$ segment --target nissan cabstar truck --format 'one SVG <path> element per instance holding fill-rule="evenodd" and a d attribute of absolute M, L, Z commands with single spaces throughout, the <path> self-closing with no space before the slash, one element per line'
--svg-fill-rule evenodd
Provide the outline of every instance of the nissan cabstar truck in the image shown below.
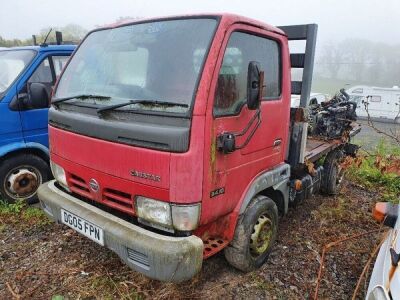
<path fill-rule="evenodd" d="M 344 130 L 338 127 L 344 119 L 336 119 L 336 114 L 347 110 L 352 104 L 341 104 L 345 97 L 339 97 L 328 106 L 317 109 L 318 119 L 313 117 L 316 135 L 308 137 L 310 117 L 307 109 L 311 86 L 317 27 L 313 24 L 277 28 L 255 20 L 231 14 L 190 15 L 142 20 L 117 24 L 92 31 L 83 40 L 65 68 L 55 89 L 49 114 L 49 125 L 51 168 L 55 179 L 40 186 L 38 193 L 42 209 L 55 221 L 67 225 L 95 242 L 112 250 L 131 268 L 157 280 L 177 282 L 190 279 L 200 271 L 203 260 L 223 250 L 228 263 L 243 271 L 250 271 L 261 266 L 267 259 L 278 233 L 278 219 L 287 213 L 289 207 L 319 191 L 329 194 L 336 193 L 341 182 L 343 172 L 340 161 L 347 155 L 354 155 L 356 149 L 349 140 L 359 129 L 352 125 Z M 289 41 L 301 41 L 304 45 L 304 53 L 289 53 Z M 302 81 L 291 81 L 291 68 L 302 68 Z M 300 107 L 291 109 L 291 94 L 300 94 Z"/>

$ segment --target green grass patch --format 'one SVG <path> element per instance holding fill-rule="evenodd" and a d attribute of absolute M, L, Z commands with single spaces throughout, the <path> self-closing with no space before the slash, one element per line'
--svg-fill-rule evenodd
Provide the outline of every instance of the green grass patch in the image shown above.
<path fill-rule="evenodd" d="M 376 163 L 377 157 L 380 157 L 387 160 L 387 163 L 390 163 L 390 156 L 400 156 L 400 147 L 390 145 L 383 141 L 381 141 L 376 147 L 374 153 L 366 153 L 361 150 L 360 154 L 363 158 L 361 164 L 354 164 L 348 169 L 347 176 L 350 180 L 362 185 L 366 188 L 378 192 L 382 197 L 384 201 L 398 202 L 400 197 L 400 176 L 394 173 L 387 173 L 380 170 Z"/>
<path fill-rule="evenodd" d="M 19 214 L 26 205 L 26 202 L 22 200 L 18 201 L 15 203 L 10 204 L 4 201 L 5 200 L 0 200 L 0 214 Z"/>
<path fill-rule="evenodd" d="M 30 206 L 23 200 L 21 200 L 11 204 L 1 200 L 0 203 L 0 220 L 2 224 L 7 223 L 19 223 L 22 225 L 40 225 L 38 226 L 46 225 L 51 223 L 50 219 L 48 218 L 42 210 L 36 207 Z"/>

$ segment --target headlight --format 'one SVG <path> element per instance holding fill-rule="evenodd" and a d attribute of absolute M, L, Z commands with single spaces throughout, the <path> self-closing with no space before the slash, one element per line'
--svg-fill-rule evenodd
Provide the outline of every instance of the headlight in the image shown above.
<path fill-rule="evenodd" d="M 175 229 L 183 231 L 190 231 L 196 229 L 198 225 L 200 214 L 201 206 L 202 205 L 198 204 L 193 205 L 171 205 L 172 211 L 172 215 L 173 225 Z"/>
<path fill-rule="evenodd" d="M 62 185 L 65 189 L 69 190 L 66 178 L 66 176 L 65 172 L 63 168 L 52 161 L 50 159 L 50 165 L 52 173 L 57 182 Z"/>
<path fill-rule="evenodd" d="M 141 222 L 153 227 L 169 231 L 173 231 L 173 229 L 181 231 L 190 231 L 197 228 L 199 221 L 201 204 L 189 205 L 177 205 L 144 197 L 138 196 L 136 199 L 136 205 L 138 220 Z"/>
<path fill-rule="evenodd" d="M 154 224 L 159 226 L 166 227 L 172 229 L 172 224 L 171 211 L 169 203 L 155 200 L 146 197 L 138 196 L 136 200 L 137 215 L 139 219 L 139 222 L 143 220 L 149 222 L 151 226 Z"/>

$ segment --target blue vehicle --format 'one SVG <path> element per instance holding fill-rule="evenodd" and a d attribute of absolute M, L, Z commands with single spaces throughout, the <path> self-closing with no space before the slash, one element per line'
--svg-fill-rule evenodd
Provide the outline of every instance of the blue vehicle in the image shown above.
<path fill-rule="evenodd" d="M 49 101 L 53 86 L 76 46 L 70 45 L 43 45 L 41 46 L 17 47 L 0 50 L 0 187 L 1 199 L 11 203 L 23 198 L 31 203 L 36 200 L 36 191 L 40 184 L 49 180 L 51 176 L 48 153 L 48 113 Z"/>

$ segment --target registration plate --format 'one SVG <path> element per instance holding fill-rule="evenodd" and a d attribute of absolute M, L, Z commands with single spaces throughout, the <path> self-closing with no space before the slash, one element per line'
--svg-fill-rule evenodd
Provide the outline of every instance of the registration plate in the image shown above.
<path fill-rule="evenodd" d="M 68 226 L 87 237 L 92 240 L 104 246 L 103 229 L 88 221 L 76 215 L 65 210 L 61 209 L 61 219 L 62 223 Z"/>

